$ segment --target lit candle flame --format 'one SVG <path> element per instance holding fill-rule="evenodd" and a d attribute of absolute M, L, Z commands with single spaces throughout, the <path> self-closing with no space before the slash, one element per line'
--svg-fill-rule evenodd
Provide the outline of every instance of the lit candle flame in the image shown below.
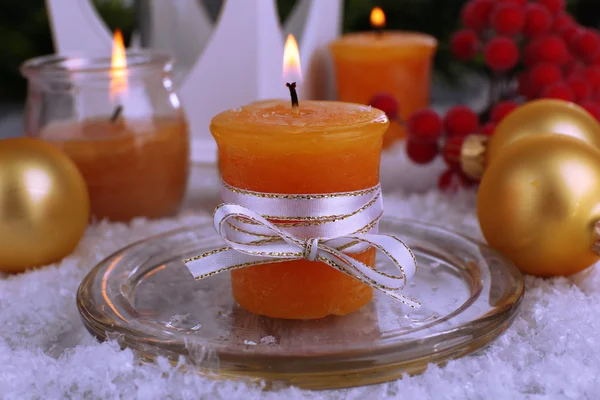
<path fill-rule="evenodd" d="M 380 7 L 374 7 L 371 12 L 370 17 L 371 26 L 374 28 L 381 29 L 385 27 L 386 23 L 386 19 L 385 15 L 383 11 Z"/>
<path fill-rule="evenodd" d="M 111 99 L 115 99 L 121 93 L 127 92 L 128 88 L 127 71 L 127 63 L 124 43 L 122 34 L 121 34 L 120 30 L 115 30 L 112 51 L 111 66 L 110 75 L 111 79 L 110 84 L 110 93 Z"/>
<path fill-rule="evenodd" d="M 284 48 L 283 63 L 283 77 L 286 82 L 302 82 L 302 77 L 301 66 L 298 45 L 295 38 L 292 34 L 289 34 L 286 40 Z"/>

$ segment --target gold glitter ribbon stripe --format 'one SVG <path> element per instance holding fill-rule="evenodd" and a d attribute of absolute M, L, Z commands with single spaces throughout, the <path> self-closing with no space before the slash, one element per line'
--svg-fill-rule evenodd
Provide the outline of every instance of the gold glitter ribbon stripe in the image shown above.
<path fill-rule="evenodd" d="M 302 200 L 300 199 L 308 200 L 329 198 L 348 197 L 353 197 L 362 196 L 380 190 L 380 184 L 371 188 L 363 190 L 350 192 L 340 192 L 325 194 L 282 194 L 258 192 L 237 188 L 230 185 L 223 181 L 222 180 L 222 185 L 230 191 L 239 194 L 262 198 L 281 199 L 289 199 L 296 200 L 294 199 Z"/>
<path fill-rule="evenodd" d="M 275 225 L 282 228 L 314 226 L 345 220 L 362 212 L 366 209 L 372 206 L 379 200 L 381 193 L 379 193 L 376 197 L 360 208 L 350 213 L 345 214 L 316 217 L 284 217 L 268 215 L 260 215 L 263 217 L 271 221 Z M 245 217 L 241 216 L 236 218 L 239 222 L 246 223 L 250 225 L 262 225 L 255 221 L 249 220 Z M 302 221 L 300 222 L 278 222 L 280 221 Z"/>

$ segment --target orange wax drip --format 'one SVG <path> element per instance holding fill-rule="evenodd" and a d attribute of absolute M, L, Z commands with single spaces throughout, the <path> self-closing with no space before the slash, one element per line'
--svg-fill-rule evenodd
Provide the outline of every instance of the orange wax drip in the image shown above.
<path fill-rule="evenodd" d="M 327 193 L 359 190 L 374 186 L 379 182 L 379 167 L 382 137 L 390 122 L 381 111 L 360 105 L 336 102 L 304 101 L 298 113 L 293 112 L 287 101 L 272 100 L 254 103 L 240 109 L 229 110 L 216 116 L 211 123 L 211 130 L 218 144 L 220 168 L 224 181 L 236 187 L 257 191 L 280 193 Z M 360 308 L 369 302 L 372 296 L 372 289 L 352 278 L 322 263 L 300 260 L 239 269 L 231 273 L 233 294 L 238 303 L 249 312 L 278 318 L 301 319 L 321 318 L 329 315 L 343 315 Z M 375 261 L 374 249 L 354 256 L 367 265 L 373 266 Z"/>
<path fill-rule="evenodd" d="M 348 34 L 330 44 L 330 48 L 333 57 L 337 86 L 338 100 L 364 104 L 370 104 L 375 96 L 383 94 L 391 94 L 392 102 L 383 100 L 380 108 L 388 108 L 395 99 L 396 107 L 391 110 L 384 109 L 390 118 L 391 124 L 384 140 L 384 148 L 407 135 L 402 122 L 406 120 L 416 111 L 429 105 L 432 58 L 437 47 L 437 41 L 432 37 L 424 34 L 405 32 L 386 31 L 385 35 L 375 32 Z"/>
<path fill-rule="evenodd" d="M 176 119 L 157 119 L 145 121 L 118 119 L 115 123 L 107 120 L 90 120 L 82 123 L 60 124 L 51 125 L 42 132 L 42 138 L 57 146 L 72 158 L 80 170 L 87 184 L 90 196 L 92 217 L 100 220 L 105 218 L 114 221 L 127 221 L 139 216 L 154 218 L 172 215 L 178 211 L 186 190 L 188 172 L 189 144 L 187 125 L 184 121 Z"/>

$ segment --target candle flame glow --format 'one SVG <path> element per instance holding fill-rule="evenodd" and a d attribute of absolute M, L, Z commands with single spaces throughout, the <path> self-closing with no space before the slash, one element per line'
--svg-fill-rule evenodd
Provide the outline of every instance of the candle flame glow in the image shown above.
<path fill-rule="evenodd" d="M 110 94 L 113 99 L 119 95 L 120 93 L 127 92 L 128 87 L 127 70 L 127 63 L 124 43 L 122 33 L 117 29 L 114 34 L 111 63 L 110 78 L 111 76 L 110 87 Z"/>
<path fill-rule="evenodd" d="M 302 82 L 302 77 L 301 66 L 298 45 L 295 38 L 292 34 L 289 34 L 286 40 L 284 48 L 283 63 L 283 77 L 286 82 Z"/>
<path fill-rule="evenodd" d="M 385 27 L 386 22 L 386 18 L 384 13 L 383 10 L 379 7 L 374 7 L 371 12 L 370 17 L 370 21 L 373 28 L 381 28 Z"/>

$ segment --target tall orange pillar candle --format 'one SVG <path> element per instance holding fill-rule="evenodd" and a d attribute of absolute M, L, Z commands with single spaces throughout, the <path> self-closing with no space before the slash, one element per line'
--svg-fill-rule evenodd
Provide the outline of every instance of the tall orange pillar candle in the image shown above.
<path fill-rule="evenodd" d="M 226 111 L 213 118 L 210 129 L 218 145 L 222 180 L 235 187 L 260 192 L 291 194 L 315 194 L 354 191 L 373 187 L 379 183 L 379 168 L 382 140 L 389 123 L 384 113 L 374 108 L 341 102 L 303 101 L 297 108 L 282 100 L 270 100 L 251 104 L 241 108 Z M 330 315 L 342 315 L 358 309 L 368 303 L 373 295 L 371 288 L 323 263 L 299 260 L 244 268 L 231 272 L 233 295 L 241 306 L 251 312 L 276 318 L 303 319 L 321 318 Z M 353 256 L 368 265 L 373 267 L 375 259 L 374 249 Z"/>
<path fill-rule="evenodd" d="M 384 146 L 388 146 L 397 140 L 405 137 L 406 133 L 401 121 L 408 119 L 412 113 L 429 105 L 432 59 L 437 47 L 436 39 L 428 35 L 414 32 L 384 31 L 385 17 L 382 10 L 376 7 L 371 14 L 371 22 L 375 29 L 373 32 L 364 32 L 345 35 L 330 44 L 336 78 L 338 100 L 371 105 L 385 111 L 392 123 L 385 137 Z"/>

